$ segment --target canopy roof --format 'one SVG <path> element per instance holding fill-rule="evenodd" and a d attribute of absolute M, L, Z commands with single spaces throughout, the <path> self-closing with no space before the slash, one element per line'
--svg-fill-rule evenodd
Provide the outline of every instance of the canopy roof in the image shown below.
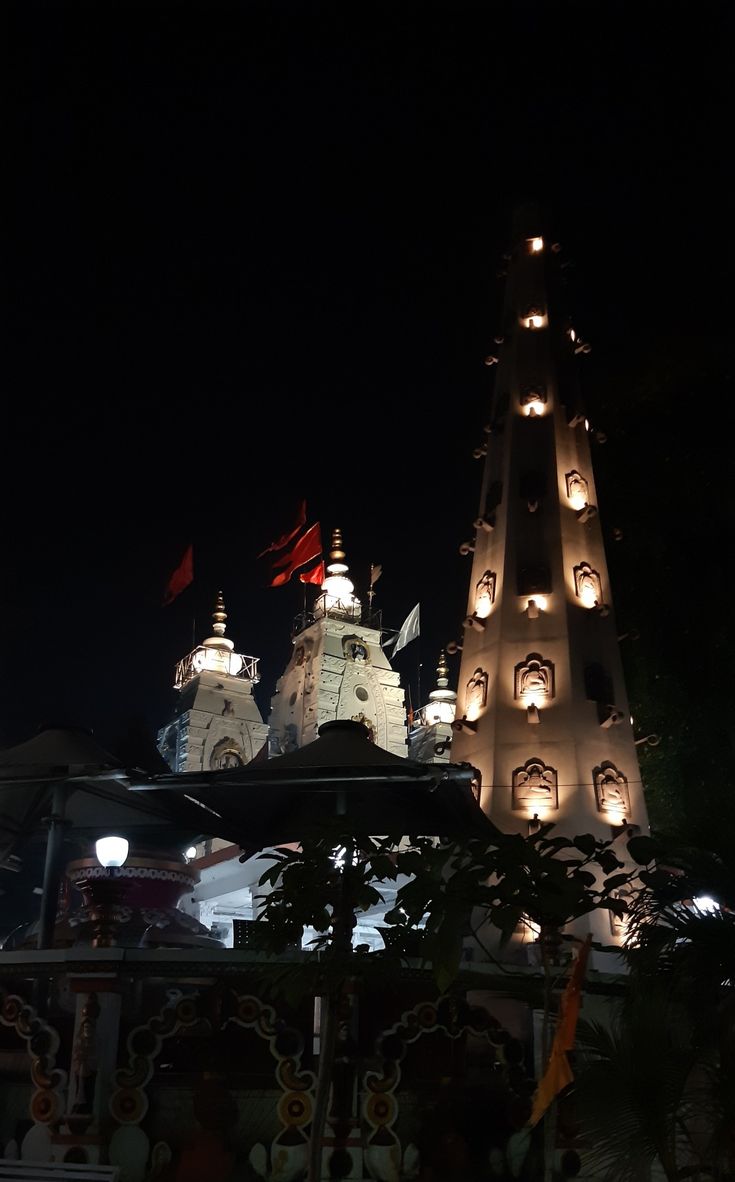
<path fill-rule="evenodd" d="M 280 843 L 298 841 L 300 837 L 323 829 L 325 823 L 343 815 L 346 829 L 367 834 L 418 834 L 454 837 L 473 834 L 491 836 L 497 831 L 479 807 L 474 790 L 479 784 L 479 772 L 468 764 L 426 764 L 393 755 L 371 742 L 367 727 L 356 721 L 336 720 L 321 725 L 318 738 L 297 751 L 239 768 L 213 772 L 160 775 L 133 786 L 135 794 L 159 798 L 175 795 L 177 814 L 200 819 L 201 829 L 239 845 L 247 852 Z"/>
<path fill-rule="evenodd" d="M 200 836 L 220 837 L 238 846 L 247 854 L 322 832 L 326 823 L 343 817 L 345 831 L 372 836 L 423 835 L 456 838 L 473 834 L 492 838 L 497 831 L 479 807 L 475 793 L 480 774 L 468 764 L 425 764 L 394 755 L 374 745 L 362 723 L 336 720 L 321 725 L 317 740 L 294 752 L 240 768 L 198 773 L 171 773 L 152 768 L 130 768 L 83 730 L 51 728 L 18 745 L 0 752 L 0 890 L 3 916 L 16 922 L 36 909 L 32 893 L 41 886 L 47 833 L 46 825 L 55 785 L 63 785 L 66 798 L 66 861 L 76 856 L 98 837 L 114 831 L 128 837 L 132 844 L 155 850 L 182 849 Z"/>

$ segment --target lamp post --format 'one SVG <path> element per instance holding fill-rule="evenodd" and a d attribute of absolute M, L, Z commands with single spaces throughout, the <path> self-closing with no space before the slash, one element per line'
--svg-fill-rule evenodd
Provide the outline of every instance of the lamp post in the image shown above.
<path fill-rule="evenodd" d="M 62 781 L 53 786 L 51 814 L 45 819 L 48 826 L 48 833 L 37 941 L 37 949 L 50 948 L 53 944 L 53 937 L 58 903 L 59 887 L 61 881 L 64 832 L 69 823 L 66 818 L 67 787 Z"/>
<path fill-rule="evenodd" d="M 110 947 L 116 943 L 115 934 L 123 892 L 117 874 L 124 864 L 129 852 L 129 840 L 117 835 L 110 835 L 98 839 L 95 844 L 95 854 L 104 872 L 102 877 L 86 877 L 78 881 L 76 885 L 82 894 L 89 922 L 93 925 L 92 947 Z"/>

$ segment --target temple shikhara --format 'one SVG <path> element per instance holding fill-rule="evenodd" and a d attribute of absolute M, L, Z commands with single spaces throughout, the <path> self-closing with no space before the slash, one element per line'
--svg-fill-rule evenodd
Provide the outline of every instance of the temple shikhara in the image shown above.
<path fill-rule="evenodd" d="M 324 542 L 303 519 L 285 539 L 281 581 L 300 571 L 308 605 L 293 623 L 291 653 L 266 711 L 257 702 L 262 659 L 239 651 L 225 591 L 214 595 L 210 630 L 172 671 L 177 701 L 171 718 L 162 719 L 147 765 L 130 768 L 83 730 L 49 729 L 0 754 L 0 1035 L 0 1178 L 48 1178 L 157 1182 L 325 1182 L 329 1179 L 436 1182 L 462 1177 L 585 1177 L 584 1151 L 562 1114 L 534 1132 L 528 1122 L 547 1054 L 542 1007 L 530 986 L 542 979 L 545 932 L 520 921 L 506 941 L 475 941 L 462 929 L 460 972 L 444 993 L 418 943 L 363 977 L 346 975 L 336 998 L 314 971 L 316 930 L 307 926 L 277 952 L 264 936 L 262 875 L 275 846 L 298 853 L 300 841 L 339 821 L 345 832 L 458 842 L 492 840 L 497 831 L 531 840 L 545 829 L 607 841 L 625 868 L 627 839 L 650 830 L 624 679 L 580 377 L 589 348 L 565 309 L 560 248 L 537 206 L 516 210 L 506 256 L 502 322 L 490 327 L 487 400 L 477 408 L 478 440 L 467 479 L 480 487 L 475 518 L 458 525 L 466 571 L 466 616 L 446 621 L 446 645 L 432 656 L 433 684 L 414 711 L 391 659 L 419 633 L 419 604 L 397 637 L 374 608 L 374 575 L 359 595 L 350 573 L 350 538 L 335 526 Z M 587 1012 L 599 1017 L 620 990 L 625 923 L 619 910 L 596 908 L 566 924 L 554 949 L 557 996 L 584 948 Z M 405 874 L 380 883 L 379 897 L 350 917 L 345 948 L 375 967 L 390 947 L 392 914 Z"/>

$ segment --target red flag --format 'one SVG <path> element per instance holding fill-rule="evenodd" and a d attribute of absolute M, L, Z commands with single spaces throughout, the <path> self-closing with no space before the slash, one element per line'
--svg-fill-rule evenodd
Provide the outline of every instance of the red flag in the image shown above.
<path fill-rule="evenodd" d="M 171 575 L 164 591 L 163 606 L 170 604 L 193 580 L 193 547 L 191 543 L 187 548 L 181 561 Z"/>
<path fill-rule="evenodd" d="M 322 551 L 320 524 L 317 522 L 292 544 L 288 550 L 278 558 L 269 586 L 281 586 L 288 582 L 297 569 L 321 555 Z"/>
<path fill-rule="evenodd" d="M 321 586 L 325 578 L 325 565 L 323 560 L 322 560 L 309 570 L 300 574 L 298 579 L 303 583 L 307 583 Z"/>
<path fill-rule="evenodd" d="M 306 501 L 302 500 L 299 506 L 296 524 L 279 538 L 269 544 L 264 551 L 257 555 L 257 558 L 262 558 L 267 554 L 281 549 L 290 543 L 305 524 L 306 518 Z"/>

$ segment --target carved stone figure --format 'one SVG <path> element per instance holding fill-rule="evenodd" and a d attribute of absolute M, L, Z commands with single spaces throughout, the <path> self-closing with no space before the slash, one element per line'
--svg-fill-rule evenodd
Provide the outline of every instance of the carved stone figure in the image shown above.
<path fill-rule="evenodd" d="M 496 582 L 496 573 L 490 570 L 486 570 L 476 585 L 475 596 L 475 604 L 474 613 L 478 618 L 483 619 L 489 615 L 495 598 Z"/>
<path fill-rule="evenodd" d="M 512 778 L 512 807 L 516 809 L 531 805 L 535 807 L 540 805 L 554 809 L 558 808 L 558 783 L 556 770 L 546 765 L 539 759 L 530 759 L 521 767 L 514 770 Z"/>
<path fill-rule="evenodd" d="M 588 563 L 584 562 L 574 567 L 575 589 L 577 595 L 585 605 L 591 607 L 602 602 L 601 580 L 598 572 L 592 569 Z"/>
<path fill-rule="evenodd" d="M 485 707 L 487 701 L 488 675 L 482 668 L 478 666 L 467 683 L 466 698 L 466 713 L 469 718 L 475 718 L 480 710 Z"/>
<path fill-rule="evenodd" d="M 627 779 L 610 761 L 606 761 L 593 772 L 598 811 L 605 813 L 610 812 L 614 814 L 617 819 L 624 817 L 630 821 L 630 798 Z"/>
<path fill-rule="evenodd" d="M 519 699 L 525 696 L 542 697 L 554 697 L 554 667 L 552 662 L 544 660 L 540 653 L 529 653 L 525 661 L 515 667 L 514 696 Z"/>
<path fill-rule="evenodd" d="M 589 487 L 588 482 L 577 470 L 573 470 L 566 474 L 566 483 L 567 495 L 576 507 L 581 507 L 589 501 Z"/>

